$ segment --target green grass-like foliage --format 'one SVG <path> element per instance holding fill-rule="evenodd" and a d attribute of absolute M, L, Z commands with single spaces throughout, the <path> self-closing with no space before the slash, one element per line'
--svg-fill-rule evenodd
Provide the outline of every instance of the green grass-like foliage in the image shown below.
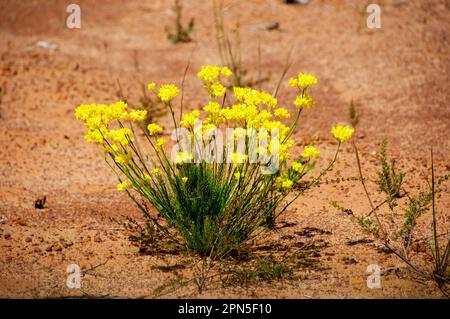
<path fill-rule="evenodd" d="M 387 145 L 388 143 L 386 139 L 384 139 L 381 144 L 380 151 L 380 158 L 381 170 L 379 176 L 378 182 L 380 190 L 388 196 L 388 202 L 391 208 L 395 205 L 395 198 L 400 197 L 400 193 L 405 174 L 401 172 L 397 174 L 395 167 L 395 161 L 389 159 L 387 155 Z"/>

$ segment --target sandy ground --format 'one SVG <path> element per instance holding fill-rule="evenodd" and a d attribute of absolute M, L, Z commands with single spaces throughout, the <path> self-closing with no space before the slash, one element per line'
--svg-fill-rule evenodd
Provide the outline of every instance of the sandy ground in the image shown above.
<path fill-rule="evenodd" d="M 164 28 L 174 22 L 170 1 L 80 1 L 82 26 L 80 30 L 69 30 L 64 27 L 66 1 L 1 1 L 0 5 L 0 83 L 2 90 L 0 112 L 0 297 L 44 297 L 83 296 L 156 297 L 155 290 L 176 277 L 159 266 L 178 265 L 184 278 L 191 278 L 193 257 L 167 254 L 142 254 L 129 240 L 122 225 L 127 215 L 143 220 L 130 199 L 115 189 L 115 178 L 94 147 L 83 140 L 84 128 L 74 117 L 74 109 L 79 103 L 116 101 L 118 97 L 117 79 L 132 105 L 140 95 L 140 84 L 152 81 L 180 83 L 188 59 L 192 62 L 186 81 L 186 106 L 198 107 L 201 86 L 195 75 L 201 64 L 220 64 L 216 46 L 211 3 L 203 1 L 185 1 L 185 18 L 194 17 L 196 23 L 192 43 L 174 45 L 167 40 Z M 258 39 L 261 43 L 262 73 L 272 80 L 262 86 L 271 91 L 290 48 L 294 44 L 293 63 L 288 75 L 303 71 L 317 75 L 320 84 L 312 91 L 318 107 L 305 113 L 297 137 L 301 145 L 316 140 L 324 155 L 319 166 L 325 166 L 335 147 L 328 134 L 332 125 L 346 121 L 349 102 L 352 98 L 361 114 L 357 138 L 370 190 L 376 194 L 377 157 L 380 140 L 386 136 L 399 167 L 407 172 L 406 189 L 414 193 L 425 188 L 430 166 L 429 147 L 434 147 L 438 175 L 450 173 L 449 43 L 450 14 L 448 1 L 378 1 L 382 8 L 382 29 L 370 30 L 365 27 L 365 1 L 313 0 L 306 6 L 290 6 L 274 1 L 230 1 L 225 16 L 231 24 L 241 22 L 243 61 L 256 74 Z M 320 267 L 299 271 L 294 279 L 259 284 L 248 287 L 225 287 L 215 279 L 201 296 L 192 283 L 163 297 L 312 298 L 441 298 L 441 294 L 431 282 L 418 283 L 397 258 L 379 250 L 380 245 L 371 242 L 350 246 L 347 241 L 367 238 L 346 214 L 338 211 L 328 203 L 334 200 L 360 214 L 370 211 L 359 181 L 347 181 L 337 184 L 324 184 L 298 199 L 281 219 L 277 231 L 261 244 L 288 249 L 312 239 L 325 246 L 318 251 Z M 348 144 L 328 179 L 357 176 L 354 154 Z M 66 267 L 75 262 L 85 271 L 81 289 L 68 289 Z M 450 219 L 449 185 L 438 196 L 440 219 L 444 228 L 449 229 Z M 366 267 L 375 262 L 382 270 L 382 289 L 368 289 Z M 279 98 L 290 109 L 294 93 L 284 82 Z M 251 30 L 256 24 L 279 21 L 279 30 Z M 34 209 L 34 201 L 46 195 L 45 209 Z M 312 237 L 304 237 L 305 227 L 314 227 L 327 232 L 313 232 Z M 46 41 L 58 47 L 52 49 L 37 47 L 35 41 Z M 416 258 L 425 262 L 430 259 L 429 252 L 420 252 Z M 429 220 L 425 219 L 418 227 L 428 232 Z"/>

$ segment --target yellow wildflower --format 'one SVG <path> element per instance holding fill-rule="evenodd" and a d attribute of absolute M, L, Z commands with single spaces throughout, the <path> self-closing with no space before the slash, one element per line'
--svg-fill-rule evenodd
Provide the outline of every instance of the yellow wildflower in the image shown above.
<path fill-rule="evenodd" d="M 185 183 L 188 181 L 188 177 L 182 177 L 182 182 Z"/>
<path fill-rule="evenodd" d="M 331 132 L 332 134 L 340 143 L 344 143 L 346 141 L 352 136 L 354 132 L 354 128 L 351 127 L 347 125 L 345 126 L 339 125 L 337 126 L 332 128 Z"/>
<path fill-rule="evenodd" d="M 150 170 L 150 173 L 154 175 L 157 174 L 159 174 L 160 171 L 159 168 L 154 168 Z"/>
<path fill-rule="evenodd" d="M 192 112 L 183 114 L 182 119 L 180 122 L 180 125 L 186 128 L 192 128 L 199 119 L 200 113 L 198 110 L 193 110 Z"/>
<path fill-rule="evenodd" d="M 230 77 L 232 76 L 232 72 L 229 68 L 225 66 L 226 67 L 222 67 L 221 70 L 221 75 L 226 77 Z"/>
<path fill-rule="evenodd" d="M 234 177 L 237 181 L 238 180 L 241 178 L 241 173 L 240 172 L 236 172 L 234 175 Z"/>
<path fill-rule="evenodd" d="M 158 97 L 164 102 L 169 102 L 180 93 L 180 91 L 175 85 L 171 84 L 165 84 L 161 86 L 158 93 Z"/>
<path fill-rule="evenodd" d="M 132 158 L 132 154 L 129 152 L 125 152 L 127 153 L 121 153 L 115 156 L 114 161 L 115 159 L 115 162 L 121 165 L 125 165 L 130 162 Z"/>
<path fill-rule="evenodd" d="M 298 78 L 290 78 L 288 81 L 289 85 L 294 88 L 307 89 L 305 88 L 311 87 L 317 84 L 317 79 L 316 77 L 306 73 L 299 73 L 297 77 Z"/>
<path fill-rule="evenodd" d="M 119 147 L 117 145 L 113 144 L 112 146 L 107 145 L 105 148 L 105 152 L 108 153 L 112 153 L 117 152 L 119 151 Z"/>
<path fill-rule="evenodd" d="M 278 183 L 281 188 L 286 189 L 291 189 L 293 185 L 293 181 L 292 181 L 286 177 L 278 177 L 277 180 Z"/>
<path fill-rule="evenodd" d="M 146 119 L 147 115 L 147 111 L 145 110 L 133 110 L 129 112 L 128 115 L 129 120 L 134 121 L 142 121 Z"/>
<path fill-rule="evenodd" d="M 239 164 L 243 163 L 247 160 L 248 156 L 248 155 L 236 152 L 231 154 L 228 157 L 228 161 L 235 164 Z"/>
<path fill-rule="evenodd" d="M 219 103 L 212 101 L 210 101 L 207 105 L 203 107 L 203 110 L 209 114 L 207 115 L 209 115 L 205 121 L 207 123 L 219 124 L 224 122 L 225 121 L 225 117 L 224 116 L 223 111 Z"/>
<path fill-rule="evenodd" d="M 292 169 L 298 173 L 302 173 L 304 168 L 302 164 L 303 163 L 297 162 L 293 162 L 292 165 Z"/>
<path fill-rule="evenodd" d="M 182 151 L 184 152 L 179 152 L 176 156 L 174 161 L 175 161 L 176 165 L 177 164 L 187 163 L 190 162 L 193 157 L 188 151 Z"/>
<path fill-rule="evenodd" d="M 299 73 L 298 78 L 298 85 L 302 88 L 307 88 L 315 85 L 316 83 L 317 85 L 317 79 L 316 77 L 306 73 Z"/>
<path fill-rule="evenodd" d="M 107 123 L 112 120 L 121 120 L 126 118 L 128 114 L 127 109 L 128 105 L 124 102 L 123 101 L 120 101 L 107 105 L 100 106 L 100 110 L 104 112 L 103 113 L 104 122 Z"/>
<path fill-rule="evenodd" d="M 304 149 L 304 151 L 301 156 L 306 159 L 313 158 L 318 158 L 320 154 L 320 150 L 319 152 L 314 146 L 305 146 Z"/>
<path fill-rule="evenodd" d="M 298 107 L 299 108 L 312 108 L 314 105 L 314 101 L 309 95 L 305 94 L 303 95 L 299 95 L 294 102 L 294 105 Z"/>
<path fill-rule="evenodd" d="M 156 87 L 156 83 L 154 82 L 150 82 L 147 86 L 148 90 L 153 91 Z"/>
<path fill-rule="evenodd" d="M 132 185 L 126 180 L 121 183 L 118 183 L 117 185 L 117 189 L 120 191 L 124 191 L 131 187 Z"/>
<path fill-rule="evenodd" d="M 104 138 L 107 138 L 109 134 L 109 132 L 105 125 L 104 126 L 93 130 L 89 130 L 87 134 L 86 133 L 85 138 L 88 142 L 92 142 L 98 144 L 102 144 L 104 140 Z"/>
<path fill-rule="evenodd" d="M 155 146 L 157 148 L 161 148 L 164 144 L 165 146 L 166 140 L 163 138 L 158 138 Z"/>
<path fill-rule="evenodd" d="M 203 81 L 207 83 L 211 83 L 215 81 L 219 76 L 221 72 L 221 68 L 217 66 L 206 65 L 201 67 L 201 71 L 198 72 L 197 76 Z"/>
<path fill-rule="evenodd" d="M 250 106 L 254 106 L 259 107 L 257 106 L 265 105 L 271 108 L 275 107 L 278 103 L 278 100 L 268 93 L 249 88 L 235 87 L 233 89 L 235 97 L 239 102 L 243 102 Z"/>
<path fill-rule="evenodd" d="M 147 182 L 148 183 L 152 180 L 151 176 L 148 174 L 146 173 L 141 176 L 143 180 Z"/>
<path fill-rule="evenodd" d="M 121 129 L 117 129 L 109 131 L 109 138 L 111 138 L 115 143 L 119 143 L 123 146 L 129 145 L 129 141 L 133 141 L 132 134 L 132 132 L 130 128 L 119 128 Z"/>
<path fill-rule="evenodd" d="M 226 87 L 219 82 L 215 82 L 214 84 L 208 85 L 205 86 L 209 94 L 215 97 L 221 97 L 224 95 L 226 91 Z"/>
<path fill-rule="evenodd" d="M 157 134 L 157 133 L 161 133 L 163 131 L 162 126 L 161 128 L 158 124 L 152 123 L 148 125 L 147 128 L 149 132 L 149 133 L 151 136 Z"/>
<path fill-rule="evenodd" d="M 286 119 L 290 118 L 291 114 L 284 108 L 281 107 L 274 110 L 274 115 L 279 118 L 286 118 Z"/>
<path fill-rule="evenodd" d="M 298 79 L 294 78 L 289 78 L 288 83 L 291 87 L 296 88 L 298 88 Z"/>

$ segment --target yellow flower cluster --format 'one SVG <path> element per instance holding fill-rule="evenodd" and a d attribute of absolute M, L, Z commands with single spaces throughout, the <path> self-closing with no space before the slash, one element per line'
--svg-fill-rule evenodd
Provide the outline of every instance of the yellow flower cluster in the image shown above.
<path fill-rule="evenodd" d="M 146 119 L 147 115 L 147 111 L 145 110 L 133 110 L 129 112 L 128 116 L 129 120 L 134 121 L 142 121 Z"/>
<path fill-rule="evenodd" d="M 312 108 L 314 105 L 314 100 L 306 93 L 306 89 L 313 86 L 317 83 L 317 78 L 309 74 L 305 73 L 299 73 L 296 78 L 290 78 L 288 81 L 289 85 L 292 87 L 300 90 L 300 95 L 295 98 L 294 104 L 297 108 L 301 109 L 306 108 Z"/>
<path fill-rule="evenodd" d="M 166 144 L 166 140 L 163 138 L 157 138 L 157 141 L 155 147 L 158 148 L 162 148 L 162 146 Z"/>
<path fill-rule="evenodd" d="M 203 109 L 207 114 L 208 112 L 208 117 L 206 118 L 205 123 L 221 124 L 221 123 L 225 122 L 225 118 L 224 113 L 219 103 L 212 101 L 210 101 L 207 105 L 203 107 Z"/>
<path fill-rule="evenodd" d="M 206 65 L 207 66 L 202 66 L 201 70 L 198 72 L 197 76 L 204 82 L 204 86 L 208 93 L 209 94 L 214 97 L 221 97 L 226 93 L 226 88 L 220 81 L 220 76 L 229 77 L 233 74 L 227 67 L 220 67 L 216 66 Z"/>
<path fill-rule="evenodd" d="M 281 107 L 274 110 L 274 115 L 279 118 L 285 118 L 287 119 L 291 117 L 291 114 L 284 108 Z"/>
<path fill-rule="evenodd" d="M 307 94 L 298 95 L 294 102 L 294 105 L 299 108 L 301 109 L 306 108 L 312 108 L 314 105 L 314 100 Z"/>
<path fill-rule="evenodd" d="M 132 185 L 126 180 L 121 183 L 117 184 L 117 189 L 120 191 L 124 191 L 130 188 L 131 188 Z"/>
<path fill-rule="evenodd" d="M 175 85 L 171 84 L 163 84 L 160 88 L 158 92 L 158 96 L 162 102 L 168 103 L 169 102 L 178 95 L 179 95 L 180 91 Z"/>
<path fill-rule="evenodd" d="M 188 163 L 193 159 L 193 155 L 191 154 L 187 151 L 181 151 L 183 152 L 178 152 L 178 153 L 175 158 L 175 163 L 178 164 Z"/>
<path fill-rule="evenodd" d="M 298 162 L 293 162 L 291 166 L 292 166 L 292 169 L 296 172 L 300 174 L 303 172 L 304 167 L 302 163 Z"/>
<path fill-rule="evenodd" d="M 298 78 L 289 78 L 288 82 L 293 88 L 297 88 L 304 89 L 311 87 L 317 84 L 317 79 L 316 77 L 306 73 L 299 73 L 297 77 Z"/>
<path fill-rule="evenodd" d="M 132 154 L 130 152 L 126 152 L 124 153 L 120 153 L 116 155 L 114 159 L 116 163 L 120 164 L 121 165 L 125 165 L 130 162 L 132 158 Z"/>
<path fill-rule="evenodd" d="M 150 135 L 152 136 L 162 132 L 163 131 L 162 127 L 157 124 L 153 123 L 152 123 L 147 126 L 147 130 L 148 129 Z"/>
<path fill-rule="evenodd" d="M 320 155 L 320 151 L 319 151 L 313 146 L 305 146 L 304 149 L 304 151 L 301 156 L 306 159 L 314 158 L 318 158 Z"/>
<path fill-rule="evenodd" d="M 88 130 L 85 139 L 90 142 L 101 144 L 107 139 L 111 139 L 114 143 L 118 143 L 125 147 L 133 139 L 131 130 L 127 128 L 114 129 L 110 130 L 108 125 L 113 121 L 120 121 L 124 120 L 141 121 L 145 119 L 147 115 L 147 110 L 132 110 L 128 112 L 128 106 L 124 101 L 119 101 L 108 105 L 106 104 L 82 104 L 77 107 L 75 113 L 76 118 L 84 122 L 85 126 Z"/>
<path fill-rule="evenodd" d="M 241 164 L 245 162 L 248 158 L 248 155 L 236 152 L 231 154 L 228 157 L 228 161 L 234 164 Z"/>
<path fill-rule="evenodd" d="M 267 144 L 258 144 L 256 149 L 259 155 L 273 155 L 278 154 L 280 162 L 280 172 L 281 176 L 276 179 L 276 189 L 287 190 L 292 189 L 307 169 L 308 160 L 319 158 L 320 152 L 313 146 L 305 146 L 302 155 L 303 160 L 291 162 L 290 170 L 286 162 L 292 158 L 291 150 L 295 145 L 295 141 L 291 137 L 302 108 L 310 108 L 314 106 L 314 100 L 306 93 L 307 89 L 317 84 L 317 77 L 304 73 L 299 73 L 297 77 L 289 79 L 289 84 L 300 91 L 293 103 L 298 108 L 296 118 L 292 127 L 285 125 L 282 120 L 292 118 L 291 114 L 286 108 L 278 106 L 278 100 L 269 93 L 250 88 L 238 87 L 233 88 L 234 101 L 226 106 L 217 103 L 215 98 L 223 96 L 227 89 L 221 82 L 221 78 L 226 78 L 232 76 L 232 72 L 226 67 L 206 65 L 197 74 L 212 99 L 203 107 L 205 118 L 198 109 L 182 115 L 180 126 L 188 129 L 192 139 L 196 135 L 202 138 L 205 133 L 223 124 L 234 128 L 234 140 L 228 143 L 236 143 L 237 139 L 247 137 L 256 130 L 258 138 L 267 140 Z M 128 105 L 122 101 L 110 104 L 82 104 L 76 108 L 76 117 L 83 121 L 88 131 L 85 137 L 88 141 L 101 144 L 118 165 L 134 165 L 133 156 L 128 150 L 134 141 L 132 130 L 123 126 L 121 121 L 126 120 L 137 122 L 144 121 L 147 117 L 147 111 L 137 109 L 128 111 Z M 162 102 L 167 103 L 171 107 L 170 101 L 180 94 L 180 90 L 173 84 L 162 84 L 159 89 L 157 95 Z M 156 136 L 163 132 L 163 128 L 154 122 L 146 126 L 150 136 L 155 136 L 151 142 L 157 153 L 166 143 L 166 139 Z M 341 143 L 346 141 L 354 134 L 354 129 L 348 126 L 339 125 L 331 129 L 332 135 Z M 227 163 L 232 163 L 241 169 L 246 167 L 238 165 L 250 160 L 246 152 L 235 152 L 227 155 Z M 160 174 L 160 168 L 154 168 L 150 170 L 142 170 L 137 175 L 143 180 L 149 183 L 155 180 L 154 174 Z M 192 152 L 182 151 L 177 153 L 174 160 L 175 164 L 190 163 L 193 158 Z M 120 190 L 126 190 L 133 185 L 130 181 L 126 180 L 116 186 Z M 244 178 L 244 173 L 235 171 L 234 177 L 237 181 Z M 156 83 L 152 82 L 147 86 L 150 91 L 156 90 Z M 121 126 L 113 129 L 109 124 L 115 120 Z M 274 129 L 278 130 L 278 139 L 273 139 Z M 188 177 L 181 177 L 182 182 L 186 184 Z M 195 125 L 202 121 L 202 126 Z M 128 178 L 134 183 L 133 178 Z"/>
<path fill-rule="evenodd" d="M 337 126 L 332 128 L 331 132 L 334 137 L 341 143 L 343 143 L 349 139 L 350 139 L 354 132 L 354 128 L 351 127 L 347 125 L 345 126 L 339 125 Z"/>
<path fill-rule="evenodd" d="M 237 101 L 245 103 L 247 105 L 252 106 L 259 107 L 263 105 L 267 106 L 269 109 L 274 107 L 278 104 L 278 100 L 268 93 L 249 88 L 234 87 L 234 94 Z"/>
<path fill-rule="evenodd" d="M 286 177 L 278 177 L 277 180 L 278 186 L 283 189 L 285 189 L 287 190 L 292 188 L 294 183 L 293 182 L 293 181 Z"/>
<path fill-rule="evenodd" d="M 109 138 L 116 143 L 118 143 L 124 146 L 128 145 L 130 141 L 133 141 L 131 129 L 127 128 L 121 128 L 119 129 L 114 129 L 110 131 L 109 132 Z"/>
<path fill-rule="evenodd" d="M 180 122 L 180 125 L 186 128 L 193 128 L 195 124 L 199 119 L 200 113 L 198 110 L 193 110 L 192 112 L 183 114 L 182 119 Z"/>

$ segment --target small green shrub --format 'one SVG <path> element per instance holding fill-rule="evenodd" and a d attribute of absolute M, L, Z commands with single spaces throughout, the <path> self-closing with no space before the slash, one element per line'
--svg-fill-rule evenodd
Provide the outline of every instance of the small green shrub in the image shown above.
<path fill-rule="evenodd" d="M 188 42 L 192 41 L 191 34 L 194 28 L 194 17 L 190 20 L 187 27 L 183 27 L 182 22 L 182 14 L 183 8 L 182 4 L 180 0 L 175 0 L 174 7 L 173 9 L 176 15 L 175 20 L 175 30 L 172 32 L 171 28 L 166 27 L 166 31 L 168 34 L 168 38 L 173 44 Z"/>

